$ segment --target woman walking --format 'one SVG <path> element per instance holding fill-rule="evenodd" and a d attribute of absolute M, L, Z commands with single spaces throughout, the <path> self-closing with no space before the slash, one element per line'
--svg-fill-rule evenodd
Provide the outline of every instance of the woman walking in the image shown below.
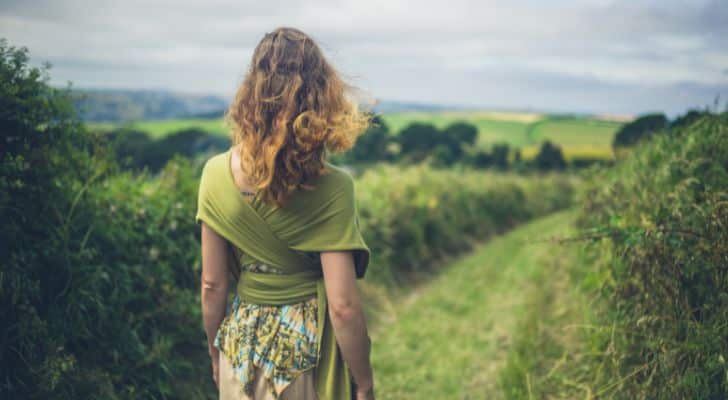
<path fill-rule="evenodd" d="M 347 151 L 368 125 L 368 119 L 348 98 L 349 87 L 325 59 L 316 43 L 304 33 L 294 28 L 280 28 L 265 35 L 255 49 L 248 73 L 226 115 L 233 128 L 233 147 L 210 158 L 204 166 L 200 184 L 196 221 L 202 225 L 202 311 L 214 379 L 222 399 L 316 399 L 323 400 L 374 399 L 372 370 L 369 359 L 371 344 L 355 280 L 364 277 L 371 254 L 360 233 L 352 175 L 326 161 L 328 151 Z M 226 315 L 229 282 L 237 282 L 230 314 Z"/>

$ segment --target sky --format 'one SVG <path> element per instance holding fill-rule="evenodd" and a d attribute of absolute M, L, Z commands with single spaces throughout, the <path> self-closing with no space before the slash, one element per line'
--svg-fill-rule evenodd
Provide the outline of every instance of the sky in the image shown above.
<path fill-rule="evenodd" d="M 694 107 L 712 106 L 719 95 L 722 110 L 728 99 L 728 0 L 633 0 L 629 1 L 583 0 L 500 1 L 472 0 L 421 1 L 375 0 L 358 1 L 308 0 L 227 1 L 217 0 L 130 0 L 120 1 L 98 0 L 0 0 L 0 34 L 13 46 L 28 46 L 33 63 L 51 62 L 52 83 L 63 86 L 70 81 L 76 88 L 162 89 L 188 93 L 213 94 L 230 100 L 244 76 L 254 48 L 263 35 L 279 26 L 295 26 L 313 37 L 336 68 L 368 98 L 488 109 L 631 114 L 660 111 L 673 115 Z"/>

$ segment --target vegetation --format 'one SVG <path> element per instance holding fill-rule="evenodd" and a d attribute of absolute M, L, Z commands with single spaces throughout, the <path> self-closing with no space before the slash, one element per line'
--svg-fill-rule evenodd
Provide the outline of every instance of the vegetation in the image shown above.
<path fill-rule="evenodd" d="M 479 171 L 457 170 L 435 170 L 422 166 L 403 168 L 380 165 L 366 171 L 357 181 L 357 195 L 364 235 L 373 252 L 373 259 L 370 278 L 374 281 L 388 283 L 402 283 L 410 273 L 427 271 L 445 257 L 469 249 L 473 239 L 479 240 L 505 231 L 525 221 L 569 206 L 573 196 L 574 180 L 564 175 L 554 175 L 529 178 L 506 174 L 487 174 Z"/>
<path fill-rule="evenodd" d="M 390 306 L 375 334 L 374 368 L 387 378 L 380 380 L 379 393 L 383 398 L 409 398 L 434 397 L 531 399 L 535 398 L 676 399 L 722 399 L 728 397 L 728 365 L 725 360 L 728 343 L 728 259 L 728 216 L 725 205 L 728 180 L 728 112 L 721 115 L 705 115 L 642 144 L 614 168 L 593 171 L 579 210 L 556 214 L 528 224 L 483 245 L 470 256 L 443 270 L 436 278 Z"/>
<path fill-rule="evenodd" d="M 163 168 L 165 164 L 177 155 L 183 156 L 194 159 L 203 158 L 215 153 L 224 151 L 229 148 L 229 140 L 219 136 L 209 134 L 202 130 L 195 128 L 190 128 L 175 132 L 160 139 L 156 140 L 151 139 L 145 132 L 122 128 L 107 133 L 106 137 L 115 151 L 121 166 L 125 168 L 140 171 L 146 168 L 152 172 L 157 172 Z"/>
<path fill-rule="evenodd" d="M 469 121 L 459 114 L 429 113 L 431 120 L 412 123 L 384 115 L 361 140 L 359 149 L 334 160 L 350 163 L 381 161 L 355 174 L 361 227 L 374 256 L 363 288 L 369 312 L 377 316 L 374 356 L 380 398 L 507 398 L 724 399 L 728 395 L 728 114 L 693 110 L 671 122 L 661 115 L 646 115 L 622 128 L 613 143 L 626 155 L 609 167 L 590 169 L 585 186 L 571 174 L 542 172 L 596 163 L 605 158 L 577 156 L 555 136 L 574 124 L 587 123 L 604 133 L 619 124 L 577 118 L 534 115 L 472 114 Z M 0 189 L 0 244 L 0 311 L 4 318 L 0 351 L 0 398 L 193 398 L 214 398 L 199 310 L 199 227 L 193 223 L 201 161 L 227 147 L 227 140 L 201 129 L 175 129 L 176 133 L 153 136 L 129 126 L 103 135 L 86 129 L 74 109 L 72 92 L 48 87 L 47 70 L 28 67 L 27 50 L 0 43 Z M 483 129 L 521 130 L 523 142 L 483 141 Z M 437 266 L 496 234 L 474 254 L 446 269 Z M 575 126 L 564 138 L 585 145 Z M 579 188 L 579 208 L 546 216 L 572 205 Z"/>
<path fill-rule="evenodd" d="M 583 198 L 578 223 L 581 235 L 568 234 L 563 245 L 574 250 L 558 270 L 559 280 L 547 281 L 527 294 L 532 314 L 524 317 L 516 329 L 518 333 L 500 378 L 508 398 L 537 398 L 722 399 L 728 397 L 728 365 L 725 360 L 728 349 L 728 260 L 728 215 L 726 211 L 728 176 L 728 112 L 720 115 L 705 115 L 654 137 L 634 150 L 614 168 L 594 172 Z"/>
<path fill-rule="evenodd" d="M 27 51 L 2 44 L 0 51 L 2 126 L 4 146 L 0 155 L 0 210 L 4 224 L 1 240 L 0 310 L 4 319 L 0 352 L 4 364 L 0 374 L 0 398 L 85 398 L 211 398 L 215 392 L 211 382 L 199 307 L 199 229 L 193 222 L 200 165 L 176 154 L 158 173 L 123 171 L 117 163 L 117 148 L 109 146 L 108 137 L 87 132 L 73 109 L 69 92 L 48 87 L 46 71 L 27 67 Z M 573 180 L 562 174 L 541 179 L 489 174 L 473 170 L 435 171 L 423 165 L 401 170 L 386 165 L 369 170 L 357 180 L 358 200 L 365 237 L 375 254 L 367 280 L 385 288 L 406 281 L 411 273 L 428 272 L 443 256 L 466 250 L 471 240 L 499 233 L 533 217 L 570 205 Z M 200 132 L 190 131 L 170 136 L 165 148 L 199 140 Z M 146 136 L 131 132 L 125 134 L 144 144 Z M 136 150 L 127 140 L 129 154 Z"/>
<path fill-rule="evenodd" d="M 227 131 L 224 123 L 221 118 L 201 118 L 182 118 L 163 120 L 146 120 L 131 122 L 115 123 L 117 122 L 90 122 L 86 124 L 91 131 L 100 132 L 107 132 L 119 129 L 133 130 L 146 132 L 152 139 L 158 139 L 177 131 L 193 128 L 201 129 L 211 134 L 223 137 L 227 137 Z"/>
<path fill-rule="evenodd" d="M 623 123 L 617 121 L 590 117 L 551 116 L 531 113 L 505 113 L 472 111 L 462 112 L 432 112 L 386 113 L 376 118 L 377 126 L 361 137 L 355 151 L 349 156 L 340 161 L 363 163 L 382 161 L 394 162 L 400 158 L 420 161 L 427 157 L 414 154 L 399 154 L 401 150 L 408 151 L 398 144 L 398 138 L 403 131 L 420 138 L 425 137 L 427 142 L 441 138 L 438 132 L 448 136 L 455 135 L 453 142 L 460 143 L 460 147 L 437 142 L 442 145 L 429 160 L 437 165 L 450 165 L 456 160 L 474 165 L 493 166 L 492 162 L 479 164 L 473 160 L 489 158 L 482 153 L 488 153 L 496 146 L 507 146 L 511 151 L 509 159 L 520 149 L 524 161 L 532 161 L 540 149 L 540 145 L 547 140 L 561 147 L 565 160 L 573 166 L 578 167 L 595 163 L 609 163 L 613 158 L 611 144 L 615 133 Z M 190 128 L 198 128 L 215 135 L 226 136 L 225 128 L 221 119 L 202 119 L 198 118 L 132 122 L 123 124 L 111 123 L 91 123 L 91 129 L 104 132 L 119 128 L 149 132 L 152 138 L 161 138 L 170 133 Z M 472 131 L 476 132 L 476 138 L 472 139 Z"/>
<path fill-rule="evenodd" d="M 541 147 L 541 149 L 535 159 L 534 162 L 537 167 L 542 170 L 563 170 L 566 166 L 566 161 L 565 161 L 560 148 L 549 141 L 545 141 Z"/>
<path fill-rule="evenodd" d="M 613 146 L 614 148 L 631 146 L 654 133 L 665 129 L 668 125 L 668 120 L 665 115 L 660 113 L 661 114 L 650 114 L 642 116 L 631 122 L 623 126 L 617 133 L 614 138 Z"/>
<path fill-rule="evenodd" d="M 470 255 L 454 262 L 434 278 L 414 291 L 397 298 L 390 307 L 381 307 L 386 311 L 373 334 L 373 362 L 377 380 L 377 396 L 383 399 L 495 399 L 509 397 L 514 388 L 521 388 L 524 384 L 499 377 L 511 357 L 509 350 L 514 346 L 525 320 L 537 322 L 540 304 L 532 302 L 529 294 L 545 286 L 557 296 L 567 290 L 560 266 L 573 257 L 571 248 L 556 248 L 546 240 L 549 236 L 570 234 L 575 213 L 568 211 L 554 214 L 524 225 L 479 247 Z M 523 359 L 538 359 L 538 353 L 524 353 Z M 535 394 L 532 398 L 546 398 Z M 543 349 L 528 349 L 535 352 Z"/>
<path fill-rule="evenodd" d="M 616 325 L 612 347 L 620 357 L 615 360 L 615 374 L 628 382 L 615 390 L 631 397 L 670 398 L 725 398 L 728 393 L 728 366 L 724 359 L 728 353 L 728 234 L 728 113 L 706 117 L 657 137 L 647 146 L 636 150 L 625 163 L 594 177 L 593 188 L 586 197 L 580 225 L 605 238 L 597 250 L 597 262 L 603 266 L 603 292 L 615 307 L 608 320 Z"/>
<path fill-rule="evenodd" d="M 193 268 L 197 257 L 193 214 L 196 189 L 193 171 L 183 160 L 166 168 L 157 179 L 120 173 L 100 138 L 86 133 L 72 108 L 69 93 L 48 87 L 46 71 L 27 67 L 27 51 L 0 44 L 0 65 L 3 144 L 0 160 L 0 212 L 3 223 L 0 260 L 0 312 L 4 317 L 0 354 L 3 366 L 0 378 L 0 398 L 147 398 L 200 396 L 210 388 L 205 365 L 198 362 L 205 354 L 197 299 L 198 283 Z"/>

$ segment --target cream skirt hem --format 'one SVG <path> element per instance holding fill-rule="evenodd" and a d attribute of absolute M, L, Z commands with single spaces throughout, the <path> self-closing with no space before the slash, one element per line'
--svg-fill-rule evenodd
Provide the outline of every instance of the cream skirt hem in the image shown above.
<path fill-rule="evenodd" d="M 254 390 L 253 397 L 249 397 L 243 393 L 241 382 L 235 373 L 231 364 L 225 354 L 220 351 L 219 368 L 219 388 L 220 400 L 275 400 L 270 389 L 270 384 L 264 377 L 261 370 L 256 367 L 254 371 L 254 379 L 253 384 Z M 314 369 L 309 369 L 301 374 L 283 390 L 278 400 L 318 400 L 314 384 Z"/>

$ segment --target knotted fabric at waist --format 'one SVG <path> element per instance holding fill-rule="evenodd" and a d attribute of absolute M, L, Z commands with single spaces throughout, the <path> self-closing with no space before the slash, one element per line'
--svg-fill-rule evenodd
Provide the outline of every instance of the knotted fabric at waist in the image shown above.
<path fill-rule="evenodd" d="M 310 270 L 289 274 L 260 273 L 243 270 L 240 275 L 237 285 L 237 293 L 241 300 L 250 303 L 272 305 L 280 305 L 291 304 L 307 300 L 316 295 L 321 289 L 323 276 L 321 270 Z"/>

